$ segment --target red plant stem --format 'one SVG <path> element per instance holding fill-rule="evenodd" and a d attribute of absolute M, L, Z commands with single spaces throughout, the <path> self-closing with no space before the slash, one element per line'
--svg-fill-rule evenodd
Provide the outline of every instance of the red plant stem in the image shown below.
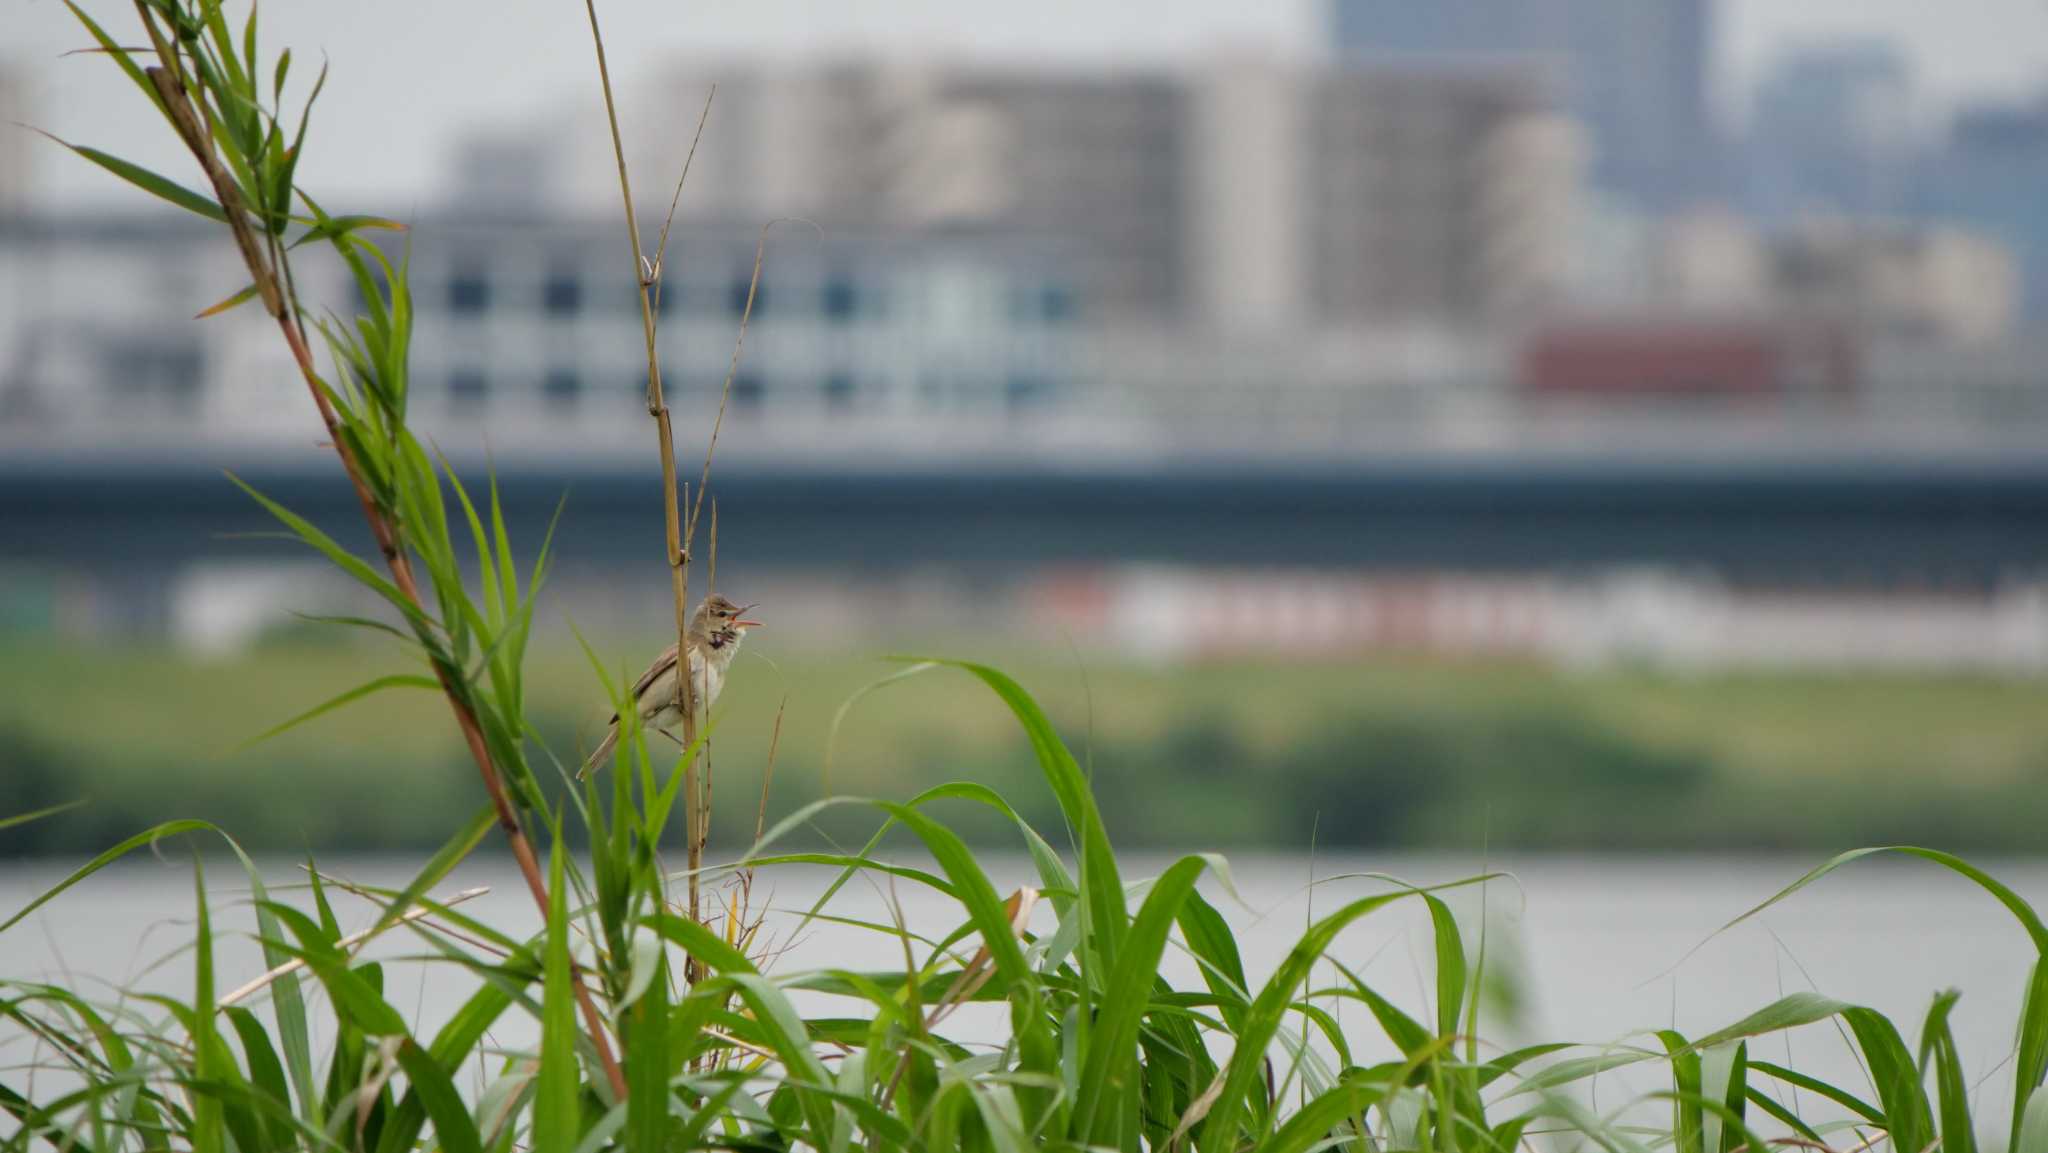
<path fill-rule="evenodd" d="M 176 69 L 176 57 L 152 23 L 149 27 L 164 67 L 150 67 L 149 75 L 184 140 L 209 181 L 267 310 L 276 320 L 311 395 L 396 586 L 415 608 L 425 612 L 409 557 L 400 546 L 396 530 L 375 501 L 340 430 L 338 419 L 320 382 L 310 348 L 249 225 L 239 188 L 216 158 Z M 478 722 L 443 668 L 435 670 L 525 882 L 544 918 L 550 909 L 549 893 L 542 869 L 497 766 L 492 760 Z M 590 1037 L 615 1096 L 623 1102 L 628 1093 L 626 1078 L 611 1048 L 603 1017 L 587 989 L 577 982 L 573 987 Z"/>

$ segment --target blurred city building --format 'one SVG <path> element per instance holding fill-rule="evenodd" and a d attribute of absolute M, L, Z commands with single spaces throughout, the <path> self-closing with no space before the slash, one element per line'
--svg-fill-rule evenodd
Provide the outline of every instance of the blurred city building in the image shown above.
<path fill-rule="evenodd" d="M 1925 204 L 1927 216 L 1968 225 L 2009 248 L 2018 262 L 2024 288 L 2024 312 L 2031 322 L 2048 320 L 2048 214 L 2041 209 L 2048 195 L 2048 97 L 2025 104 L 1975 104 L 1957 113 L 1930 167 Z"/>
<path fill-rule="evenodd" d="M 1321 75 L 1314 90 L 1306 156 L 1309 191 L 1307 236 L 1318 317 L 1340 327 L 1403 322 L 1430 324 L 1513 320 L 1557 300 L 1569 260 L 1570 230 L 1576 203 L 1577 152 L 1573 125 L 1554 110 L 1538 77 L 1508 69 L 1412 69 L 1343 67 Z M 1226 230 L 1231 222 L 1217 219 L 1209 226 Z"/>
<path fill-rule="evenodd" d="M 930 61 L 850 60 L 680 63 L 645 89 L 633 120 L 666 126 L 651 154 L 671 157 L 713 83 L 718 91 L 679 211 L 684 218 L 737 219 L 803 218 L 829 228 L 896 234 L 991 230 L 1065 237 L 1090 293 L 1087 306 L 1105 318 L 1160 318 L 1180 309 L 1187 231 L 1183 203 L 1188 145 L 1184 86 L 1173 75 L 1060 68 L 956 67 Z M 549 162 L 568 165 L 577 155 L 566 145 Z M 586 179 L 608 169 L 578 163 Z M 1078 301 L 1052 304 L 1071 312 Z"/>
<path fill-rule="evenodd" d="M 1663 212 L 1702 198 L 1713 175 L 1714 137 L 1707 110 L 1707 69 L 1711 34 L 1709 0 L 1331 0 L 1331 44 L 1339 58 L 1364 64 L 1395 63 L 1428 66 L 1536 65 L 1550 70 L 1567 95 L 1566 106 L 1590 138 L 1590 170 L 1592 186 L 1650 211 Z"/>
<path fill-rule="evenodd" d="M 1803 46 L 1782 54 L 1760 83 L 1750 108 L 1750 125 L 1743 147 L 1744 200 L 1750 212 L 1765 221 L 1782 221 L 1808 214 L 1897 217 L 1911 210 L 1915 194 L 1915 164 L 1922 147 L 1916 126 L 1912 76 L 1900 49 L 1886 42 L 1860 40 Z"/>
<path fill-rule="evenodd" d="M 1758 91 L 1744 196 L 1719 196 L 1699 96 L 1706 0 L 1338 1 L 1336 54 L 1317 63 L 1228 48 L 1184 67 L 1112 68 L 881 58 L 684 61 L 623 94 L 644 241 L 652 245 L 710 85 L 718 88 L 662 264 L 658 356 L 680 430 L 701 438 L 724 403 L 720 490 L 748 512 L 724 537 L 748 576 L 815 608 L 817 636 L 858 631 L 847 588 L 902 608 L 893 624 L 947 629 L 969 619 L 1025 637 L 1073 626 L 1135 651 L 1194 657 L 1247 643 L 1211 607 L 1246 587 L 1288 606 L 1277 643 L 1300 653 L 1406 649 L 1582 662 L 1643 659 L 1690 664 L 1877 662 L 2038 670 L 2044 663 L 2042 506 L 2029 486 L 2048 430 L 2048 341 L 2037 290 L 2048 267 L 2048 104 L 1965 109 L 1938 144 L 1940 163 L 1916 165 L 1909 74 L 1868 44 L 1788 54 Z M 0 169 L 0 468 L 23 500 L 0 488 L 0 522 L 36 543 L 0 569 L 0 617 L 63 631 L 157 632 L 201 648 L 245 643 L 278 606 L 339 595 L 277 557 L 206 542 L 243 504 L 192 465 L 256 469 L 298 503 L 323 499 L 304 395 L 271 323 L 250 306 L 195 322 L 245 279 L 219 227 L 193 217 L 7 211 L 10 178 Z M 626 626 L 644 596 L 618 559 L 645 520 L 645 346 L 606 140 L 543 121 L 451 141 L 442 195 L 384 243 L 408 259 L 416 314 L 410 395 L 419 430 L 464 467 L 492 457 L 531 517 L 572 481 L 582 492 L 557 589 L 589 620 Z M 296 264 L 309 303 L 344 317 L 356 288 L 314 248 Z M 56 498 L 112 464 L 121 468 L 74 507 Z M 1946 528 L 1950 510 L 1981 507 L 1982 519 Z M 818 555 L 847 564 L 820 580 Z"/>
<path fill-rule="evenodd" d="M 732 452 L 765 462 L 1244 459 L 1517 452 L 1891 452 L 1919 437 L 1948 451 L 2011 452 L 2037 434 L 2014 399 L 2048 388 L 2026 365 L 2018 286 L 2027 253 L 1994 230 L 1849 212 L 1766 223 L 1717 207 L 1656 214 L 1586 184 L 1599 169 L 1603 129 L 1574 120 L 1575 82 L 1542 54 L 1415 50 L 1307 64 L 1244 51 L 1214 53 L 1192 69 L 1108 70 L 873 59 L 679 64 L 627 98 L 649 155 L 672 157 L 687 144 L 711 83 L 719 84 L 663 271 L 661 355 L 671 398 L 687 419 L 713 414 L 731 374 Z M 447 193 L 404 236 L 417 298 L 415 409 L 453 454 L 500 451 L 601 467 L 641 431 L 628 419 L 645 385 L 639 321 L 600 144 L 542 124 L 527 132 L 477 132 L 451 146 Z M 289 365 L 254 311 L 189 320 L 240 286 L 232 250 L 199 221 L 40 214 L 0 225 L 0 441 L 18 455 L 268 453 L 300 414 Z M 1457 2 L 1386 42 L 1413 45 L 1478 26 L 1487 7 Z M 1561 4 L 1502 18 L 1531 37 L 1571 27 L 1594 8 Z M 346 313 L 354 291 L 333 269 L 306 265 L 309 298 Z M 743 358 L 731 364 L 759 244 L 766 244 Z M 1695 5 L 1643 5 L 1677 41 Z M 666 204 L 642 177 L 643 238 L 656 237 Z M 1345 19 L 1422 10 L 1388 4 Z"/>

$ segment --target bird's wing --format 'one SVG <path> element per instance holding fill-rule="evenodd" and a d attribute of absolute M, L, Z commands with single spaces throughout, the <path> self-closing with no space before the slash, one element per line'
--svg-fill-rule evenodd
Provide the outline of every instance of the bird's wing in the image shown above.
<path fill-rule="evenodd" d="M 654 682 L 671 671 L 676 664 L 678 647 L 672 643 L 638 679 L 633 688 L 633 694 L 636 700 L 642 697 Z"/>
<path fill-rule="evenodd" d="M 648 690 L 658 680 L 672 671 L 676 662 L 677 646 L 672 644 L 646 669 L 636 681 L 633 687 L 633 697 L 645 710 L 646 704 L 644 697 Z M 620 717 L 615 711 L 606 723 L 611 726 L 616 726 Z"/>

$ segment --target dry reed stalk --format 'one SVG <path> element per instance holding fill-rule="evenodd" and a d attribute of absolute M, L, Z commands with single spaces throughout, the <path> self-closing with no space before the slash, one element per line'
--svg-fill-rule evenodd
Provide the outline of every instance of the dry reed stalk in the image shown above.
<path fill-rule="evenodd" d="M 425 610 L 411 563 L 390 520 L 379 509 L 347 444 L 322 384 L 299 315 L 300 310 L 284 253 L 257 243 L 240 191 L 214 151 L 210 127 L 190 98 L 178 52 L 154 18 L 145 0 L 135 2 L 160 64 L 145 69 L 178 135 L 197 161 L 227 219 L 227 224 L 267 313 L 277 322 L 360 504 L 375 541 L 397 588 L 423 614 Z M 436 673 L 525 882 L 544 916 L 550 906 L 545 877 L 496 764 L 491 759 L 480 727 L 445 672 L 437 666 Z M 627 1091 L 626 1079 L 611 1049 L 603 1017 L 586 991 L 578 989 L 577 1001 L 612 1091 L 623 1101 Z"/>
<path fill-rule="evenodd" d="M 657 313 L 665 249 L 676 206 L 708 114 L 715 86 L 708 97 L 661 231 L 654 260 L 648 261 L 641 243 L 605 48 L 594 0 L 585 0 L 616 167 L 641 310 L 648 370 L 647 409 L 656 426 L 662 478 L 666 552 L 671 574 L 673 609 L 681 667 L 687 670 L 689 573 L 694 539 L 723 421 L 757 295 L 769 225 L 762 227 L 747 296 L 702 466 L 695 498 L 686 521 L 679 507 L 672 419 L 663 392 L 657 342 Z M 710 820 L 707 782 L 701 780 L 697 753 L 684 764 L 685 822 L 689 919 L 702 925 L 700 873 Z M 700 726 L 698 704 L 704 694 L 689 675 L 677 676 L 675 704 L 682 717 L 684 748 L 696 746 Z M 686 962 L 686 982 L 695 984 L 702 972 L 693 956 Z"/>
<path fill-rule="evenodd" d="M 696 705 L 699 688 L 688 675 L 688 570 L 690 559 L 684 539 L 677 495 L 673 429 L 661 382 L 653 291 L 660 278 L 659 264 L 647 261 L 642 249 L 605 50 L 594 0 L 584 0 L 592 32 L 604 103 L 613 144 L 641 310 L 648 368 L 647 409 L 656 424 L 662 479 L 666 551 L 670 572 L 680 668 L 686 673 L 676 677 L 676 705 L 682 717 L 685 749 L 695 745 L 698 732 Z M 694 858 L 697 799 L 696 763 L 693 755 L 685 764 L 686 838 Z M 688 879 L 688 913 L 691 920 L 701 923 L 700 886 L 693 858 Z M 694 986 L 701 973 L 694 957 L 686 964 L 686 981 Z M 667 229 L 665 224 L 662 238 L 665 245 Z M 675 196 L 679 199 L 682 180 Z"/>

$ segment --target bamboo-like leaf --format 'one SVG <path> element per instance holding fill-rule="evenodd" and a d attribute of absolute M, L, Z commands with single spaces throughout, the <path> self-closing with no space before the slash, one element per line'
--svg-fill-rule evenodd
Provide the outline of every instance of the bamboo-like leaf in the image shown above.
<path fill-rule="evenodd" d="M 376 678 L 341 693 L 254 736 L 236 747 L 236 751 L 245 750 L 346 705 L 386 690 L 404 688 L 438 691 L 442 685 L 432 677 L 410 674 L 393 674 Z"/>
<path fill-rule="evenodd" d="M 1437 967 L 1437 992 L 1438 1036 L 1450 1036 L 1458 1032 L 1458 1022 L 1463 1006 L 1466 977 L 1466 960 L 1457 923 L 1445 902 L 1431 894 L 1423 894 L 1432 920 Z"/>
<path fill-rule="evenodd" d="M 370 230 L 404 232 L 409 230 L 409 226 L 402 222 L 382 217 L 350 214 L 312 219 L 294 216 L 292 221 L 307 226 L 307 231 L 297 237 L 288 245 L 288 249 L 296 249 L 313 242 L 339 240 L 357 231 Z"/>
<path fill-rule="evenodd" d="M 1958 991 L 1950 990 L 1934 998 L 1922 1028 L 1919 1060 L 1922 1076 L 1931 1070 L 1935 1076 L 1941 1140 L 1944 1153 L 1976 1153 L 1976 1143 L 1969 1108 L 1967 1084 L 1955 1040 L 1949 1026 L 1949 1014 L 1959 997 Z"/>
<path fill-rule="evenodd" d="M 567 851 L 556 826 L 551 857 L 544 955 L 545 963 L 541 1047 L 533 1107 L 532 1148 L 538 1153 L 571 1153 L 576 1147 L 579 1129 L 579 1071 L 576 1054 L 577 1031 L 569 949 L 571 932 L 566 898 L 565 867 Z"/>
<path fill-rule="evenodd" d="M 1071 1134 L 1081 1144 L 1113 1143 L 1123 1094 L 1135 1094 L 1139 1087 L 1136 1064 L 1136 1043 L 1141 1020 L 1150 1005 L 1150 995 L 1169 932 L 1202 871 L 1212 863 L 1207 856 L 1187 856 L 1176 862 L 1155 881 L 1133 922 L 1104 991 L 1103 1001 L 1081 1077 Z"/>
<path fill-rule="evenodd" d="M 191 1021 L 194 1075 L 200 1082 L 219 1077 L 225 1071 L 215 1069 L 218 1051 L 210 1008 L 214 1003 L 213 965 L 213 937 L 204 883 L 203 860 L 195 853 L 193 862 L 195 899 L 197 918 L 194 946 L 195 968 L 195 989 Z M 226 1147 L 222 1104 L 213 1093 L 202 1092 L 193 1095 L 190 1139 L 194 1153 L 221 1153 Z"/>
<path fill-rule="evenodd" d="M 379 988 L 366 974 L 375 966 L 366 966 L 361 970 L 350 968 L 346 957 L 335 944 L 332 931 L 293 907 L 270 902 L 268 907 L 300 941 L 296 953 L 326 990 L 343 1022 L 369 1036 L 404 1036 L 408 1031 L 401 1015 L 385 1000 Z"/>
<path fill-rule="evenodd" d="M 1039 706 L 1019 684 L 995 668 L 967 661 L 939 660 L 933 662 L 966 671 L 987 685 L 1007 705 L 1026 732 L 1042 772 L 1055 795 L 1077 844 L 1081 862 L 1081 880 L 1087 911 L 1084 934 L 1103 969 L 1113 966 L 1116 949 L 1130 921 L 1115 858 L 1087 779 Z M 922 661 L 928 658 L 903 658 Z"/>
<path fill-rule="evenodd" d="M 437 885 L 478 846 L 496 820 L 496 808 L 488 802 L 477 809 L 468 821 L 454 832 L 402 890 L 390 900 L 369 932 L 374 935 L 395 922 L 416 906 L 429 889 Z"/>
<path fill-rule="evenodd" d="M 291 1099 L 283 1067 L 266 1031 L 253 1012 L 241 1006 L 228 1006 L 224 1011 L 240 1041 L 253 1089 L 272 1098 L 284 1113 L 290 1115 Z M 263 1136 L 262 1148 L 284 1148 L 289 1142 L 287 1127 L 266 1113 L 255 1115 Z"/>
<path fill-rule="evenodd" d="M 630 1137 L 627 1148 L 658 1149 L 666 1147 L 671 1121 L 669 1026 L 670 1010 L 667 963 L 658 939 L 652 933 L 635 933 L 633 980 L 625 996 L 621 1044 L 629 1088 L 626 1106 L 626 1122 Z M 652 960 L 642 969 L 642 941 L 652 944 Z"/>
<path fill-rule="evenodd" d="M 2018 1025 L 2014 1079 L 2015 1086 L 2011 1146 L 2015 1150 L 2033 1101 L 2047 1099 L 2039 1090 L 2048 1071 L 2048 956 L 2042 956 L 2033 966 Z"/>
<path fill-rule="evenodd" d="M 482 1141 L 475 1124 L 446 1069 L 408 1036 L 398 1047 L 397 1058 L 410 1083 L 412 1092 L 417 1093 L 433 1123 L 438 1146 L 445 1153 L 481 1153 Z"/>
<path fill-rule="evenodd" d="M 1868 1122 L 1880 1124 L 1884 1121 L 1883 1113 L 1875 1106 L 1847 1091 L 1824 1081 L 1766 1061 L 1752 1059 L 1749 1063 L 1750 1072 L 1759 1072 L 1791 1085 L 1816 1093 L 1850 1109 Z"/>
<path fill-rule="evenodd" d="M 194 319 L 205 319 L 225 313 L 258 296 L 258 287 L 252 283 L 196 314 Z"/>
<path fill-rule="evenodd" d="M 217 222 L 225 223 L 228 217 L 216 202 L 148 169 L 95 148 L 73 144 L 48 132 L 37 130 L 41 135 L 139 188 L 167 202 Z"/>
<path fill-rule="evenodd" d="M 420 629 L 430 627 L 430 623 L 419 608 L 393 584 L 309 522 L 247 484 L 232 473 L 227 473 L 228 479 L 294 532 L 302 541 L 321 553 L 339 568 L 398 608 Z"/>
<path fill-rule="evenodd" d="M 87 797 L 74 800 L 30 812 L 0 818 L 0 830 L 27 824 L 75 809 L 87 803 Z"/>
<path fill-rule="evenodd" d="M 98 44 L 103 52 L 116 62 L 127 76 L 165 117 L 167 123 L 171 123 L 169 112 L 163 106 L 161 97 L 141 66 L 132 59 L 130 53 L 111 37 L 72 0 L 64 0 L 65 5 Z"/>
<path fill-rule="evenodd" d="M 2048 1094 L 2036 1093 L 2023 1111 L 2013 1139 L 2014 1153 L 2048 1153 Z"/>
<path fill-rule="evenodd" d="M 1201 1125 L 1197 1147 L 1204 1153 L 1218 1153 L 1239 1146 L 1239 1121 L 1246 1110 L 1248 1094 L 1263 1072 L 1267 1050 L 1294 1001 L 1294 993 L 1337 936 L 1349 924 L 1413 893 L 1397 892 L 1363 898 L 1352 902 L 1313 924 L 1297 943 L 1254 1001 L 1239 1031 L 1217 1102 Z"/>
<path fill-rule="evenodd" d="M 65 879 L 43 893 L 0 925 L 0 933 L 4 933 L 69 888 L 137 849 L 154 844 L 166 837 L 186 832 L 206 831 L 219 832 L 217 827 L 206 821 L 186 819 L 164 822 L 135 835 L 104 851 L 70 874 Z"/>
<path fill-rule="evenodd" d="M 1391 1085 L 1387 1082 L 1364 1076 L 1347 1076 L 1335 1086 L 1318 1095 L 1300 1108 L 1260 1148 L 1267 1153 L 1303 1153 L 1315 1147 L 1342 1147 L 1331 1144 L 1331 1131 L 1347 1120 L 1361 1117 L 1384 1098 Z"/>

